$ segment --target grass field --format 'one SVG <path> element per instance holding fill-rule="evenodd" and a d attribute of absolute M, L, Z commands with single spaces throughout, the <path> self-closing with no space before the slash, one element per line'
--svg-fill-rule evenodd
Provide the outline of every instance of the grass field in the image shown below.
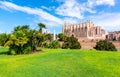
<path fill-rule="evenodd" d="M 22 55 L 14 56 L 1 54 L 0 57 L 0 77 L 120 77 L 120 52 L 104 52 L 92 50 L 71 50 L 53 49 L 43 49 L 44 52 L 42 53 L 26 55 Z M 8 50 L 5 48 L 0 48 L 0 53 L 6 52 Z"/>

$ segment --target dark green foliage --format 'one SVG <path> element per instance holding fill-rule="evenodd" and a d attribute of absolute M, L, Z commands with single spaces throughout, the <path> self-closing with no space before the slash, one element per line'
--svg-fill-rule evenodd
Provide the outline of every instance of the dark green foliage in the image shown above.
<path fill-rule="evenodd" d="M 67 37 L 67 38 L 64 42 L 62 46 L 63 49 L 68 49 L 66 48 L 75 49 L 80 49 L 81 47 L 80 42 L 79 44 L 78 39 L 72 36 L 71 37 Z"/>
<path fill-rule="evenodd" d="M 13 33 L 11 33 L 9 38 L 4 45 L 5 46 L 9 46 L 9 54 L 26 54 L 31 53 L 35 51 L 36 51 L 37 45 L 37 43 L 38 31 L 34 30 L 30 30 L 29 27 L 30 26 L 25 25 L 26 26 L 19 26 L 15 27 Z"/>
<path fill-rule="evenodd" d="M 24 48 L 25 50 L 27 45 L 26 44 L 28 43 L 28 39 L 24 32 L 21 30 L 17 31 L 14 32 L 14 33 L 10 35 L 9 39 L 5 44 L 5 46 L 9 46 L 11 55 L 12 53 L 17 54 L 24 54 Z"/>
<path fill-rule="evenodd" d="M 19 54 L 27 54 L 32 52 L 31 49 L 31 47 L 27 45 L 22 46 L 20 47 L 21 46 L 12 45 L 10 47 L 9 45 L 9 50 L 8 54 L 14 55 Z"/>
<path fill-rule="evenodd" d="M 45 40 L 48 41 L 52 41 L 53 39 L 52 34 L 45 34 Z"/>
<path fill-rule="evenodd" d="M 47 27 L 46 26 L 46 25 L 42 23 L 38 23 L 39 28 L 39 32 L 42 33 L 42 29 Z"/>
<path fill-rule="evenodd" d="M 116 47 L 110 42 L 106 40 L 99 40 L 101 41 L 97 42 L 95 47 L 93 47 L 97 50 L 101 50 L 112 51 L 117 51 Z"/>
<path fill-rule="evenodd" d="M 55 40 L 49 43 L 49 47 L 47 48 L 52 48 L 57 49 L 55 48 L 60 48 L 60 44 L 59 41 Z"/>
<path fill-rule="evenodd" d="M 38 43 L 37 41 L 38 45 L 36 45 L 42 47 L 42 44 L 45 40 L 45 34 L 38 33 L 37 39 Z"/>
<path fill-rule="evenodd" d="M 27 38 L 29 39 L 27 44 L 31 47 L 31 51 L 35 51 L 38 43 L 37 36 L 38 38 L 38 31 L 34 30 L 29 30 L 27 34 Z"/>
<path fill-rule="evenodd" d="M 23 53 L 23 54 L 27 54 L 32 53 L 31 47 L 28 45 L 26 46 L 24 46 L 23 50 L 24 48 Z"/>
<path fill-rule="evenodd" d="M 70 43 L 67 41 L 65 41 L 62 45 L 62 49 L 66 49 L 70 48 Z"/>
<path fill-rule="evenodd" d="M 42 45 L 42 47 L 47 48 L 49 48 L 49 46 L 48 42 L 43 42 Z"/>
<path fill-rule="evenodd" d="M 4 45 L 9 38 L 9 34 L 3 33 L 1 34 L 0 35 L 0 46 L 4 46 Z"/>
<path fill-rule="evenodd" d="M 9 34 L 9 36 L 6 34 L 0 34 L 0 45 L 5 46 L 9 46 L 9 54 L 25 54 L 33 52 L 37 50 L 37 46 L 41 46 L 42 44 L 45 40 L 45 34 L 42 34 L 42 28 L 46 28 L 46 26 L 44 24 L 40 23 L 37 25 L 40 27 L 39 31 L 35 30 L 29 29 L 29 26 L 27 25 L 20 26 L 16 26 L 11 34 Z M 47 39 L 51 40 L 51 36 L 49 35 L 47 35 Z"/>
<path fill-rule="evenodd" d="M 68 36 L 66 36 L 62 33 L 61 33 L 57 35 L 59 41 L 65 41 L 67 37 Z"/>

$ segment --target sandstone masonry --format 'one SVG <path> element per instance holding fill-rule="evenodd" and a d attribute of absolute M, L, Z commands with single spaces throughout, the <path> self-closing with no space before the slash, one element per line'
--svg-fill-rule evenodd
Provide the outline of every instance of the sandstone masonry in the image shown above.
<path fill-rule="evenodd" d="M 86 22 L 78 24 L 74 24 L 66 23 L 63 25 L 62 30 L 63 34 L 65 34 L 67 36 L 73 36 L 77 38 L 78 38 L 79 41 L 89 41 L 100 40 L 104 40 L 106 38 L 105 35 L 105 30 L 100 27 L 102 26 L 96 26 L 89 20 L 86 21 Z"/>

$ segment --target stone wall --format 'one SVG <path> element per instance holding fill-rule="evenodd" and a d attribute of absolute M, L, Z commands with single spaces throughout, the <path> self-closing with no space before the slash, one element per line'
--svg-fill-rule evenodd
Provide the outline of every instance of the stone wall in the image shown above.
<path fill-rule="evenodd" d="M 82 49 L 93 49 L 94 46 L 95 48 L 96 42 L 80 42 L 80 43 L 82 47 Z M 120 51 L 120 42 L 112 42 L 119 51 Z"/>

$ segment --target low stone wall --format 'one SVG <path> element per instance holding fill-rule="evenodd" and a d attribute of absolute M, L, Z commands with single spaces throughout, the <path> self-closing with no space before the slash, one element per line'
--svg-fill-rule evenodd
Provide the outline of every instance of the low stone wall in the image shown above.
<path fill-rule="evenodd" d="M 93 49 L 94 46 L 95 48 L 96 42 L 80 42 L 80 43 L 82 47 L 82 49 Z M 119 51 L 120 49 L 120 42 L 112 42 Z"/>
<path fill-rule="evenodd" d="M 120 42 L 113 42 L 113 43 L 120 52 Z"/>
<path fill-rule="evenodd" d="M 82 47 L 82 49 L 93 49 L 94 46 L 95 48 L 96 42 L 80 42 L 80 43 Z M 112 42 L 119 51 L 120 51 L 120 42 Z M 63 43 L 64 42 L 60 42 L 61 46 Z"/>

